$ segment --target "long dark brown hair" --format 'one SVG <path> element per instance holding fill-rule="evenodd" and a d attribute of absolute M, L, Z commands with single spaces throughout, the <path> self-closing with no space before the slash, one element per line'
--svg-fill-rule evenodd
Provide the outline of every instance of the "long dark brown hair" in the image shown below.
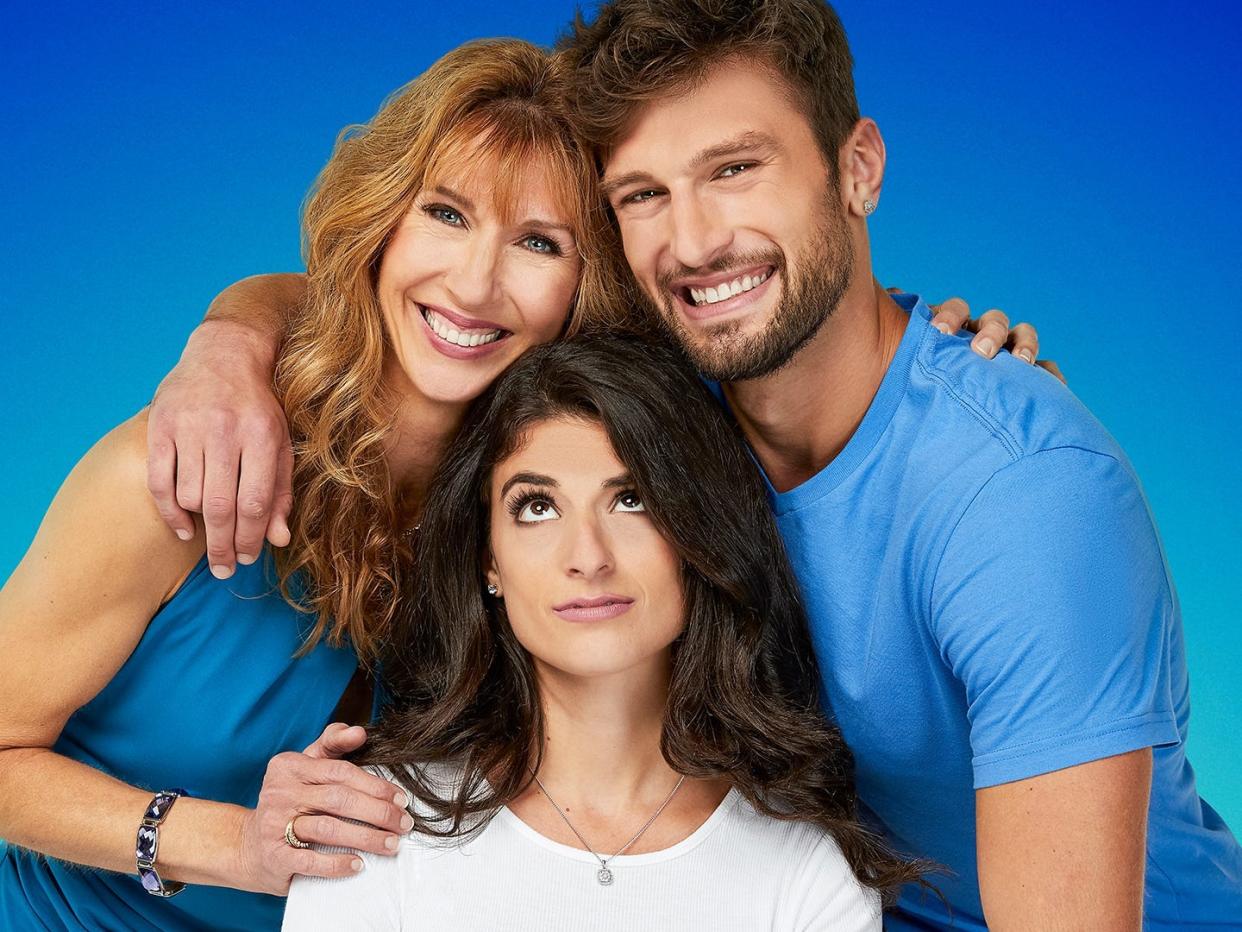
<path fill-rule="evenodd" d="M 688 623 L 675 645 L 661 750 L 672 769 L 694 778 L 724 778 L 767 816 L 811 822 L 831 832 L 860 881 L 891 896 L 902 883 L 918 880 L 925 866 L 899 858 L 858 822 L 850 750 L 820 708 L 818 671 L 798 591 L 758 475 L 732 422 L 675 350 L 640 337 L 587 335 L 535 348 L 524 355 L 480 398 L 440 468 L 425 506 L 410 598 L 399 617 L 382 670 L 393 701 L 360 760 L 387 768 L 416 801 L 417 832 L 442 837 L 469 835 L 527 787 L 543 746 L 544 720 L 534 666 L 506 620 L 503 602 L 484 595 L 490 521 L 488 494 L 493 467 L 519 448 L 530 428 L 556 417 L 588 418 L 602 425 L 658 530 L 673 545 L 681 560 Z M 430 775 L 427 764 L 450 765 L 451 785 Z"/>

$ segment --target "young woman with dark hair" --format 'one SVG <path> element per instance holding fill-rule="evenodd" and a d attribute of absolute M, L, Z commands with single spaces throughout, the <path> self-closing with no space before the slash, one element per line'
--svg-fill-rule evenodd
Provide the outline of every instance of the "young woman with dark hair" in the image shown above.
<path fill-rule="evenodd" d="M 817 670 L 798 593 L 756 471 L 722 408 L 674 352 L 633 337 L 584 337 L 537 348 L 524 355 L 484 396 L 446 456 L 428 495 L 412 583 L 416 594 L 398 619 L 385 669 L 395 701 L 365 750 L 364 760 L 408 790 L 415 827 L 394 859 L 368 858 L 367 870 L 340 882 L 303 878 L 293 884 L 284 928 L 376 927 L 541 929 L 583 927 L 832 929 L 879 929 L 881 899 L 920 875 L 924 866 L 901 860 L 857 822 L 850 753 L 819 707 Z"/>

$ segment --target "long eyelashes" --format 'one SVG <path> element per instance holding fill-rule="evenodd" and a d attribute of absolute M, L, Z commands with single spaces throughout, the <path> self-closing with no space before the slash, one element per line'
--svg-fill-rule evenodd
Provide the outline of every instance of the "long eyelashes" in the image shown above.
<path fill-rule="evenodd" d="M 527 490 L 514 496 L 506 505 L 506 510 L 512 518 L 517 519 L 518 515 L 529 505 L 537 502 L 546 504 L 550 507 L 555 507 L 550 497 L 545 493 L 533 490 Z"/>
<path fill-rule="evenodd" d="M 528 520 L 524 521 L 519 517 L 527 507 L 534 504 L 542 504 L 552 511 L 556 510 L 555 501 L 548 492 L 532 489 L 528 489 L 513 496 L 505 505 L 505 509 L 509 515 L 520 523 L 537 523 Z M 626 489 L 619 492 L 614 498 L 612 508 L 622 513 L 640 513 L 646 510 L 639 493 L 633 489 Z"/>

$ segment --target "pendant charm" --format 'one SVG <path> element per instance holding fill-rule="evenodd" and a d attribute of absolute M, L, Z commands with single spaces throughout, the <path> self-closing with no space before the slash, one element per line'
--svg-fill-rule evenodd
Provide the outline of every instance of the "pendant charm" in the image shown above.
<path fill-rule="evenodd" d="M 597 873 L 597 879 L 600 885 L 607 886 L 613 883 L 614 877 L 610 869 L 606 867 L 601 867 Z"/>

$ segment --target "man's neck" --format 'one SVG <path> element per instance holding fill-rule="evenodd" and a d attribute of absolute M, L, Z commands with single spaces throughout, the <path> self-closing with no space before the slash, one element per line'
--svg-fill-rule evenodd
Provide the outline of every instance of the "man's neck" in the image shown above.
<path fill-rule="evenodd" d="M 788 365 L 768 377 L 723 385 L 727 401 L 774 488 L 781 493 L 795 487 L 824 469 L 845 447 L 861 423 L 897 351 L 908 322 L 907 315 L 872 278 L 860 275 L 814 338 L 799 351 Z"/>

